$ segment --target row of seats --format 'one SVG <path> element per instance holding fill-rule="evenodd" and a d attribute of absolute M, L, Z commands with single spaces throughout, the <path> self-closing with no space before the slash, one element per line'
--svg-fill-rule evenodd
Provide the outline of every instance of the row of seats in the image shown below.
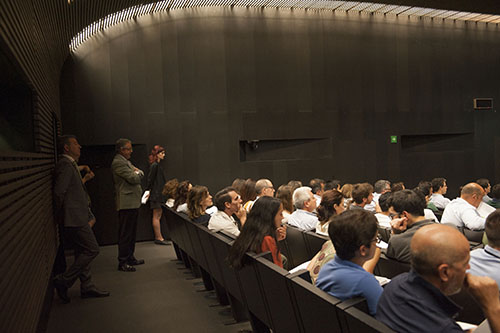
<path fill-rule="evenodd" d="M 179 259 L 197 275 L 202 278 L 207 289 L 215 291 L 219 302 L 224 305 L 231 305 L 233 317 L 236 321 L 250 320 L 254 332 L 334 332 L 391 332 L 393 331 L 366 313 L 367 308 L 365 299 L 357 298 L 343 302 L 313 286 L 310 282 L 309 273 L 304 270 L 292 274 L 273 264 L 269 252 L 261 254 L 246 253 L 244 267 L 239 270 L 231 269 L 225 261 L 233 240 L 221 234 L 211 232 L 205 227 L 194 223 L 187 218 L 165 207 L 164 211 L 170 236 Z M 326 239 L 316 235 L 288 227 L 287 241 L 283 243 L 284 251 L 293 265 L 309 260 L 317 252 Z M 298 248 L 303 252 L 296 252 Z"/>

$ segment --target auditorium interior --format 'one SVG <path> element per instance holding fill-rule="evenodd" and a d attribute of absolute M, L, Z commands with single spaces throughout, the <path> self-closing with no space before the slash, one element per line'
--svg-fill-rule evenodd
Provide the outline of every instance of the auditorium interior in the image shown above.
<path fill-rule="evenodd" d="M 237 178 L 270 178 L 276 187 L 293 179 L 308 182 L 310 178 L 336 179 L 352 183 L 385 179 L 405 182 L 411 189 L 422 179 L 447 178 L 449 198 L 457 197 L 460 185 L 479 178 L 488 178 L 492 185 L 500 182 L 500 118 L 496 108 L 500 95 L 500 2 L 493 0 L 371 0 L 367 2 L 319 0 L 43 0 L 1 0 L 0 7 L 0 326 L 4 332 L 46 332 L 56 298 L 51 281 L 53 266 L 60 240 L 53 212 L 53 172 L 57 159 L 57 136 L 73 133 L 83 148 L 79 163 L 91 166 L 96 176 L 87 186 L 97 221 L 94 230 L 99 246 L 110 248 L 117 243 L 117 215 L 113 200 L 111 166 L 117 138 L 131 138 L 134 151 L 131 161 L 141 169 L 148 170 L 147 154 L 156 143 L 166 147 L 164 166 L 167 179 L 176 178 L 207 186 L 213 194 Z M 153 240 L 150 211 L 141 208 L 137 237 L 146 254 L 151 250 L 145 242 Z M 170 247 L 162 273 L 173 274 L 167 268 L 179 272 L 179 255 Z M 172 227 L 172 233 L 183 242 L 187 236 Z M 202 256 L 196 249 L 186 246 L 193 256 Z M 129 329 L 141 332 L 141 325 Z"/>

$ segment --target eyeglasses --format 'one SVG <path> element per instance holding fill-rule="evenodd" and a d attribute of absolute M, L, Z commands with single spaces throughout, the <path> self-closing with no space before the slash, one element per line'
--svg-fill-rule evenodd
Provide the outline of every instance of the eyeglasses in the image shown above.
<path fill-rule="evenodd" d="M 382 240 L 380 236 L 378 235 L 375 237 L 376 238 L 371 241 L 374 242 L 378 243 Z"/>

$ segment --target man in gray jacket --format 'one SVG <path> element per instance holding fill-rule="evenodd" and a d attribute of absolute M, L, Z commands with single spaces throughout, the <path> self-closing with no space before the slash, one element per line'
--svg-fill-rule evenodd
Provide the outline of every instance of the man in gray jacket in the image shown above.
<path fill-rule="evenodd" d="M 94 218 L 89 206 L 89 198 L 83 183 L 93 177 L 93 174 L 87 166 L 87 173 L 82 179 L 77 162 L 80 156 L 81 147 L 75 136 L 67 135 L 59 139 L 59 150 L 62 154 L 56 164 L 54 178 L 54 210 L 55 220 L 63 225 L 64 239 L 74 246 L 75 262 L 64 272 L 54 277 L 54 286 L 61 300 L 67 304 L 70 300 L 67 291 L 78 278 L 81 282 L 81 298 L 96 297 L 104 297 L 109 296 L 109 292 L 97 289 L 91 280 L 90 263 L 99 253 L 99 247 L 89 223 Z"/>
<path fill-rule="evenodd" d="M 119 263 L 118 270 L 126 272 L 136 272 L 135 265 L 144 264 L 144 260 L 134 258 L 138 211 L 141 204 L 142 189 L 141 186 L 141 180 L 144 175 L 143 171 L 134 166 L 129 160 L 133 151 L 132 146 L 132 142 L 128 139 L 121 138 L 117 140 L 115 148 L 116 154 L 111 165 L 114 182 L 116 205 L 118 212 L 119 221 L 118 258 Z"/>

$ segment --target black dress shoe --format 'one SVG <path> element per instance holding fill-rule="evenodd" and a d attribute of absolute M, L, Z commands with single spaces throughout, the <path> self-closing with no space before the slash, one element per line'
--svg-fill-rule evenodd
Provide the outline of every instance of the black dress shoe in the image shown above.
<path fill-rule="evenodd" d="M 134 259 L 136 258 L 133 259 L 128 261 L 128 265 L 136 266 L 137 265 L 141 265 L 145 263 L 146 262 L 142 259 Z"/>
<path fill-rule="evenodd" d="M 59 298 L 60 298 L 63 304 L 66 304 L 70 302 L 70 299 L 67 293 L 68 289 L 65 285 L 60 279 L 56 278 L 54 278 L 53 283 Z"/>
<path fill-rule="evenodd" d="M 136 268 L 132 266 L 127 264 L 122 264 L 124 265 L 119 265 L 118 268 L 119 271 L 130 272 L 135 272 L 136 270 Z"/>
<path fill-rule="evenodd" d="M 171 243 L 169 242 L 164 241 L 166 240 L 156 240 L 155 239 L 154 244 L 159 245 L 171 245 Z"/>
<path fill-rule="evenodd" d="M 96 288 L 91 289 L 86 291 L 81 291 L 81 298 L 90 298 L 95 297 L 97 298 L 101 297 L 105 297 L 110 296 L 110 293 L 107 291 L 100 290 Z"/>

